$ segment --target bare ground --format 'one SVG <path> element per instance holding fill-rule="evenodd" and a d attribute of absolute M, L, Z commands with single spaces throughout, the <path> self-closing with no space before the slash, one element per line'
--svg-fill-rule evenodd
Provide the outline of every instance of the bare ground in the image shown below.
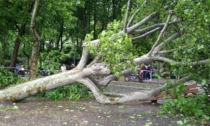
<path fill-rule="evenodd" d="M 183 116 L 177 116 L 161 115 L 157 112 L 160 110 L 159 106 L 164 101 L 159 101 L 159 104 L 153 104 L 149 102 L 144 102 L 135 101 L 127 103 L 114 105 L 104 105 L 97 103 L 94 98 L 87 100 L 72 101 L 66 100 L 61 100 L 55 101 L 44 98 L 31 97 L 24 100 L 18 103 L 4 102 L 0 104 L 0 126 L 66 126 L 127 126 L 177 126 L 180 121 L 184 121 Z M 161 86 L 159 84 L 145 83 L 122 83 L 121 89 L 119 89 L 119 82 L 115 82 L 107 90 L 112 90 L 125 91 L 127 84 L 128 88 L 127 89 L 131 91 L 134 90 L 138 90 L 142 88 L 149 88 L 157 86 Z M 194 119 L 188 119 L 186 123 L 192 126 L 202 126 L 202 124 L 196 123 Z M 133 85 L 137 85 L 134 88 Z"/>

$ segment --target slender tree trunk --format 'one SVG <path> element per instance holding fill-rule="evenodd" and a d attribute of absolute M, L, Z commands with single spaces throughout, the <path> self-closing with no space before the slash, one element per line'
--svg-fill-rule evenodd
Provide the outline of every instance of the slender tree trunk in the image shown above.
<path fill-rule="evenodd" d="M 25 43 L 24 42 L 23 49 L 23 53 L 26 58 L 27 58 L 27 72 L 30 64 L 29 63 L 30 58 L 30 54 L 27 54 L 26 48 L 27 48 Z"/>
<path fill-rule="evenodd" d="M 61 18 L 60 27 L 59 33 L 56 45 L 56 48 L 61 51 L 62 51 L 63 41 L 62 42 L 63 32 L 64 20 L 62 19 Z"/>
<path fill-rule="evenodd" d="M 33 42 L 33 43 L 32 47 L 33 45 L 32 52 L 30 60 L 30 67 L 31 65 L 30 70 L 30 79 L 32 79 L 36 78 L 36 72 L 38 59 L 40 46 L 40 42 L 38 41 Z"/>
<path fill-rule="evenodd" d="M 30 74 L 30 79 L 35 79 L 36 77 L 36 72 L 38 59 L 40 47 L 40 37 L 37 31 L 36 32 L 35 23 L 35 19 L 37 15 L 39 7 L 39 2 L 40 2 L 39 0 L 35 0 L 34 8 L 33 10 L 31 22 L 30 27 L 30 31 L 33 37 L 33 43 L 31 56 L 30 63 L 31 61 Z"/>
<path fill-rule="evenodd" d="M 25 30 L 26 22 L 19 28 L 21 29 L 18 29 L 18 35 L 15 41 L 15 43 L 12 55 L 10 64 L 10 68 L 13 68 L 14 68 L 14 67 L 16 63 L 17 58 L 19 50 L 19 49 L 21 42 L 20 38 L 25 34 Z M 12 70 L 14 69 L 10 69 Z"/>
<path fill-rule="evenodd" d="M 15 42 L 15 44 L 12 55 L 10 64 L 10 68 L 12 68 L 15 66 L 18 54 L 20 43 L 20 41 L 18 37 L 20 36 L 18 36 Z M 14 69 L 10 69 L 12 70 Z"/>
<path fill-rule="evenodd" d="M 19 50 L 19 49 L 21 42 L 20 38 L 25 34 L 25 29 L 27 22 L 28 15 L 31 11 L 32 9 L 33 1 L 32 1 L 30 2 L 29 2 L 28 6 L 25 11 L 24 15 L 23 15 L 24 17 L 22 21 L 22 23 L 20 27 L 19 29 L 18 27 L 18 35 L 15 41 L 15 45 L 14 46 L 12 55 L 10 65 L 11 68 L 15 66 Z"/>
<path fill-rule="evenodd" d="M 97 37 L 96 24 L 97 26 L 97 17 L 96 6 L 97 8 L 96 4 L 96 0 L 94 0 L 94 15 L 93 13 L 94 19 L 94 24 L 93 28 L 94 32 L 94 39 L 98 38 Z"/>
<path fill-rule="evenodd" d="M 77 25 L 75 34 L 76 40 L 76 44 L 78 47 L 79 41 L 79 35 L 78 37 L 79 31 L 79 21 L 77 21 Z"/>
<path fill-rule="evenodd" d="M 116 1 L 114 0 L 112 0 L 112 19 L 114 20 L 116 17 Z"/>
<path fill-rule="evenodd" d="M 1 65 L 3 65 L 4 67 L 5 63 L 5 59 L 6 45 L 6 38 L 7 37 L 3 36 L 2 45 L 2 51 L 0 52 L 2 52 Z"/>

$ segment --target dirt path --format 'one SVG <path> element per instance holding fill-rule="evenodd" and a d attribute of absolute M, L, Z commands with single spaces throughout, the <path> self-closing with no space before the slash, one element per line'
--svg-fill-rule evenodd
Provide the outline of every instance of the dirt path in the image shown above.
<path fill-rule="evenodd" d="M 14 104 L 9 102 L 5 102 L 0 104 L 0 126 L 66 126 L 126 126 L 177 126 L 179 121 L 184 121 L 181 116 L 162 116 L 158 113 L 159 109 L 159 104 L 155 105 L 148 102 L 143 102 L 135 101 L 123 104 L 113 105 L 104 105 L 97 103 L 95 99 L 75 101 L 64 100 L 54 101 L 47 99 L 32 97 L 20 102 Z M 200 124 L 197 124 L 191 120 L 186 123 L 192 126 L 200 126 Z M 124 84 L 126 83 L 120 85 L 130 86 L 138 84 L 140 83 L 130 83 Z M 137 85 L 135 89 L 141 88 L 145 86 L 149 86 L 143 83 L 142 86 Z M 116 87 L 119 82 L 117 82 L 112 84 Z"/>

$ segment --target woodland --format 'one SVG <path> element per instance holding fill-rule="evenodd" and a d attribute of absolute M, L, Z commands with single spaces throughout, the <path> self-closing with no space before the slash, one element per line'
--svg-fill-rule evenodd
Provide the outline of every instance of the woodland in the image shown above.
<path fill-rule="evenodd" d="M 8 100 L 14 102 L 22 100 L 30 96 L 69 85 L 78 84 L 84 86 L 90 90 L 96 101 L 102 104 L 115 104 L 133 101 L 149 99 L 159 93 L 171 89 L 175 89 L 176 99 L 171 103 L 166 105 L 168 111 L 178 112 L 169 108 L 175 108 L 186 115 L 195 116 L 206 120 L 210 120 L 209 114 L 210 112 L 210 79 L 209 69 L 210 67 L 210 1 L 206 0 L 103 0 L 20 0 L 0 0 L 1 11 L 0 12 L 0 63 L 1 67 L 0 72 L 1 80 L 0 101 Z M 121 92 L 114 94 L 105 94 L 100 90 L 115 80 L 120 79 L 125 75 L 131 73 L 136 70 L 136 67 L 144 63 L 162 64 L 164 68 L 164 73 L 173 73 L 173 75 L 182 77 L 174 83 L 169 81 L 164 85 L 158 88 L 143 93 L 139 91 L 128 94 Z M 204 88 L 204 93 L 195 96 L 191 98 L 186 98 L 179 92 L 183 89 L 182 84 L 192 80 Z M 23 64 L 28 70 L 29 76 L 29 80 L 25 81 L 19 81 L 12 75 L 8 76 L 5 71 L 13 71 L 17 63 Z M 37 75 L 39 67 L 53 71 L 53 75 L 37 78 Z M 75 67 L 65 72 L 58 72 L 59 66 L 64 63 L 68 65 L 74 64 Z M 103 79 L 95 79 L 98 75 L 105 76 Z M 161 78 L 163 74 L 158 74 L 156 78 Z M 189 105 L 189 102 L 194 103 Z"/>

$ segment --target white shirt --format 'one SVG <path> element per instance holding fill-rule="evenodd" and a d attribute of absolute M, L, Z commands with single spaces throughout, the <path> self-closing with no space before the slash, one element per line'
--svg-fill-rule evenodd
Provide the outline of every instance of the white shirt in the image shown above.
<path fill-rule="evenodd" d="M 66 66 L 64 65 L 61 66 L 61 70 L 62 72 L 66 71 Z"/>

